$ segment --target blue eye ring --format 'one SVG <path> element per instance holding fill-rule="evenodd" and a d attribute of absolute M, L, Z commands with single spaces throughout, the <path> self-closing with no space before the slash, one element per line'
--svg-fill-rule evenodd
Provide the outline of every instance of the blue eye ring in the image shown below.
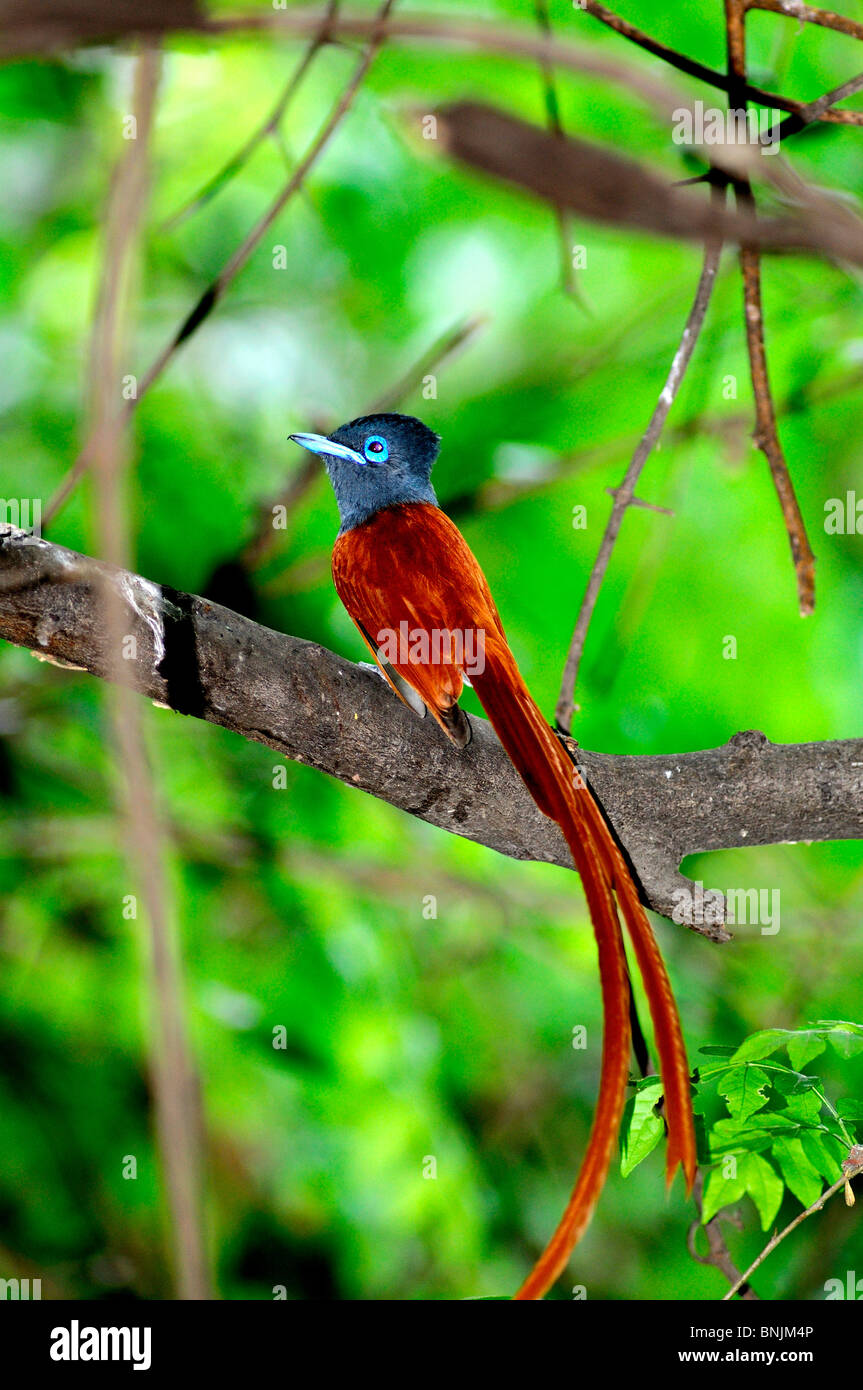
<path fill-rule="evenodd" d="M 389 457 L 387 442 L 382 436 L 375 435 L 366 439 L 363 450 L 365 458 L 371 463 L 378 464 L 386 462 Z"/>

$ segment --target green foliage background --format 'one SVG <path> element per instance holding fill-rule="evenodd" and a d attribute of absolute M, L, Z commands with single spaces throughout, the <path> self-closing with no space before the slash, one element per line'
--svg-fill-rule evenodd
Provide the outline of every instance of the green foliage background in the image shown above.
<path fill-rule="evenodd" d="M 578 881 L 564 870 L 510 863 L 301 767 L 288 766 L 286 790 L 273 790 L 274 754 L 215 728 L 147 706 L 144 720 L 169 841 L 169 871 L 185 956 L 189 1024 L 202 1077 L 208 1125 L 208 1232 L 220 1292 L 227 1298 L 314 1297 L 458 1298 L 512 1292 L 555 1223 L 582 1153 L 595 1100 L 601 1019 L 594 951 Z M 561 292 L 558 230 L 548 209 L 468 174 L 409 133 L 405 109 L 473 95 L 542 122 L 544 93 L 535 65 L 422 44 L 385 49 L 336 139 L 217 310 L 135 414 L 132 511 L 138 572 L 197 593 L 251 536 L 259 508 L 302 463 L 287 433 L 359 414 L 441 335 L 474 313 L 487 320 L 464 351 L 439 369 L 437 400 L 404 400 L 444 435 L 436 481 L 487 573 L 524 675 L 550 715 L 575 614 L 616 486 L 661 388 L 695 289 L 699 250 L 576 222 L 586 313 Z M 703 338 L 639 493 L 675 515 L 630 511 L 600 599 L 582 667 L 576 735 L 585 746 L 621 753 L 672 753 L 719 744 L 744 727 L 790 742 L 860 734 L 862 538 L 824 534 L 825 501 L 860 487 L 862 292 L 856 276 L 812 259 L 770 259 L 763 272 L 771 372 L 789 461 L 818 559 L 818 611 L 800 621 L 788 547 L 766 466 L 749 442 L 751 406 L 735 258 L 727 252 Z M 103 688 L 4 645 L 0 658 L 0 1276 L 42 1276 L 45 1296 L 171 1295 L 147 1082 L 142 923 L 122 920 L 122 897 L 136 889 L 121 848 Z M 101 215 L 130 97 L 131 56 L 101 48 L 0 69 L 0 327 L 3 496 L 50 497 L 82 442 L 89 328 L 102 251 Z M 283 154 L 269 141 L 209 205 L 168 235 L 159 226 L 219 169 L 272 105 L 302 47 L 262 36 L 168 43 L 155 132 L 153 184 L 131 372 L 142 372 L 286 178 Z M 725 949 L 658 922 L 691 1050 L 825 1017 L 860 1018 L 862 855 L 857 843 L 737 850 L 686 865 L 705 885 L 780 888 L 783 921 L 776 937 L 742 926 Z M 570 1272 L 593 1298 L 717 1298 L 726 1285 L 685 1249 L 693 1209 L 677 1186 L 665 1199 L 661 1147 L 625 1181 L 615 1172 Z M 327 574 L 336 508 L 322 476 L 255 582 L 260 621 L 364 658 Z M 557 85 L 565 127 L 683 178 L 694 169 L 652 114 L 620 87 L 563 74 Z M 759 13 L 749 25 L 752 80 L 810 100 L 855 71 L 851 41 Z M 824 1281 L 863 1264 L 858 1220 L 836 1201 L 767 1262 L 756 1283 L 764 1297 L 823 1297 Z M 627 18 L 714 67 L 725 61 L 719 0 L 660 6 L 628 0 Z M 320 54 L 284 125 L 287 149 L 298 158 L 349 78 L 353 56 L 337 47 Z M 788 148 L 801 171 L 858 198 L 863 190 L 858 131 L 822 126 Z M 561 1 L 550 6 L 556 32 L 642 68 L 658 65 Z M 93 553 L 93 495 L 85 483 L 50 530 L 50 539 Z M 835 1099 L 860 1089 L 861 1062 L 831 1058 L 822 1071 Z M 750 1203 L 728 1243 L 743 1266 L 764 1241 Z M 534 29 L 531 2 L 485 3 L 482 14 Z M 572 1050 L 574 1025 L 588 1026 L 588 1051 Z M 138 1181 L 122 1180 L 125 1154 L 138 1156 Z M 674 79 L 690 97 L 715 98 L 697 83 Z M 575 505 L 587 506 L 587 530 L 572 527 Z M 726 636 L 737 637 L 737 660 L 722 659 Z M 426 1155 L 437 1158 L 437 1180 L 422 1178 Z M 728 375 L 740 383 L 737 401 L 722 397 Z M 276 1026 L 287 1028 L 287 1050 L 271 1047 Z M 422 916 L 427 894 L 437 897 L 437 920 Z"/>

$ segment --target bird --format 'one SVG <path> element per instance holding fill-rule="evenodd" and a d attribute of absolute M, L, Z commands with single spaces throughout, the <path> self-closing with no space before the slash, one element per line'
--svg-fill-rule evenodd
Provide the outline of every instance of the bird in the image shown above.
<path fill-rule="evenodd" d="M 471 739 L 470 719 L 458 703 L 467 678 L 507 754 L 538 808 L 560 827 L 582 882 L 596 940 L 603 1011 L 603 1031 L 598 1099 L 585 1153 L 562 1218 L 514 1298 L 531 1301 L 544 1297 L 565 1268 L 592 1215 L 608 1173 L 625 1104 L 631 1049 L 631 986 L 620 916 L 626 925 L 650 1009 L 661 1076 L 667 1132 L 666 1185 L 681 1166 L 689 1193 L 695 1179 L 696 1147 L 687 1054 L 671 983 L 630 867 L 584 777 L 531 696 L 512 653 L 485 575 L 457 526 L 439 506 L 430 475 L 440 450 L 440 436 L 416 417 L 394 413 L 361 415 L 328 434 L 296 433 L 288 438 L 321 457 L 335 494 L 340 523 L 332 554 L 332 577 L 339 597 L 392 690 L 419 713 L 428 710 L 456 749 L 463 749 Z"/>

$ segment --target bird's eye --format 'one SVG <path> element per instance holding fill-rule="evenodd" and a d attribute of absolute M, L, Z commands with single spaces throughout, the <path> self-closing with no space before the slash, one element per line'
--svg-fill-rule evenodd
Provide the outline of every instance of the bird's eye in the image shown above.
<path fill-rule="evenodd" d="M 365 457 L 371 462 L 378 463 L 385 462 L 388 458 L 388 447 L 385 439 L 380 436 L 371 436 L 365 441 L 364 450 Z"/>

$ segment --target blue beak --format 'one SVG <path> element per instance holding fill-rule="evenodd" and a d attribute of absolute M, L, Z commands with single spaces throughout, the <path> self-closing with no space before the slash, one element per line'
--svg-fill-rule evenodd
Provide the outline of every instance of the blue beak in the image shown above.
<path fill-rule="evenodd" d="M 368 461 L 363 455 L 347 446 L 341 444 L 321 435 L 310 433 L 289 434 L 288 438 L 314 453 L 344 459 L 363 467 L 368 466 Z"/>

